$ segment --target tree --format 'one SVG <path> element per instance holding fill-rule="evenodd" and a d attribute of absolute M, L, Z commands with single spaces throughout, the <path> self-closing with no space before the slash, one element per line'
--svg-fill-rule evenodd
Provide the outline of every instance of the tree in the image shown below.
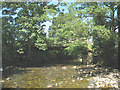
<path fill-rule="evenodd" d="M 71 59 L 76 58 L 79 56 L 85 60 L 88 52 L 88 45 L 87 41 L 92 38 L 93 42 L 93 53 L 94 61 L 95 63 L 100 62 L 106 65 L 112 66 L 113 63 L 116 64 L 117 56 L 117 49 L 119 45 L 117 44 L 118 40 L 118 34 L 117 29 L 119 28 L 119 3 L 111 2 L 104 2 L 86 3 L 88 2 L 82 3 L 79 2 L 75 3 L 69 3 L 69 4 L 65 2 L 61 3 L 56 4 L 58 5 L 51 4 L 47 4 L 50 2 L 25 2 L 27 3 L 19 2 L 9 2 L 5 3 L 4 1 L 2 9 L 3 16 L 2 18 L 3 24 L 3 32 L 2 30 L 3 38 L 3 58 L 9 61 L 13 61 L 13 63 L 17 59 L 24 61 L 31 60 L 31 65 L 34 61 L 35 60 L 44 62 L 45 61 L 51 61 L 48 59 L 55 60 L 59 58 L 62 59 L 67 59 L 69 56 Z M 51 21 L 52 23 L 48 31 L 49 35 L 47 37 L 45 32 L 44 31 L 45 27 L 44 23 L 47 21 Z M 118 10 L 117 13 L 118 15 L 116 15 L 116 10 Z"/>
<path fill-rule="evenodd" d="M 53 40 L 53 44 L 56 46 L 57 46 L 61 47 L 60 46 L 64 47 L 62 46 L 66 47 L 61 50 L 65 50 L 65 54 L 68 55 L 69 55 L 75 58 L 77 56 L 78 58 L 78 55 L 83 54 L 83 55 L 87 55 L 87 40 L 89 37 L 89 26 L 86 26 L 88 25 L 84 22 L 82 22 L 81 17 L 80 19 L 77 15 L 76 17 L 75 14 L 77 11 L 75 10 L 76 11 L 72 11 L 69 13 L 65 13 L 59 14 L 59 16 L 54 18 L 53 21 L 53 23 L 49 30 L 49 37 Z"/>
<path fill-rule="evenodd" d="M 119 54 L 120 48 L 120 5 L 118 5 L 117 18 L 118 16 L 118 41 L 119 39 L 118 44 L 118 59 L 120 56 L 120 52 Z M 120 65 L 120 61 L 118 61 L 118 64 L 119 65 Z M 118 65 L 118 69 L 119 71 L 120 69 L 120 68 Z"/>
<path fill-rule="evenodd" d="M 46 21 L 51 19 L 48 18 L 48 14 L 50 14 L 56 11 L 55 8 L 57 6 L 51 5 L 46 5 L 50 2 L 4 2 L 3 5 L 2 9 L 2 13 L 4 17 L 2 18 L 3 24 L 3 32 L 2 30 L 3 38 L 3 58 L 10 59 L 8 60 L 12 61 L 14 56 L 14 58 L 18 58 L 17 56 L 23 57 L 20 59 L 25 59 L 30 60 L 33 54 L 32 53 L 33 48 L 37 47 L 38 48 L 41 50 L 44 50 L 45 48 L 45 42 L 46 34 L 44 33 L 44 29 L 45 25 L 41 23 L 47 22 Z M 10 57 L 5 57 L 9 55 Z M 13 52 L 14 50 L 14 54 Z M 14 55 L 11 55 L 12 54 Z"/>
<path fill-rule="evenodd" d="M 95 39 L 94 44 L 93 46 L 95 51 L 93 55 L 96 55 L 97 52 L 98 55 L 97 56 L 98 58 L 93 59 L 97 61 L 99 60 L 99 61 L 103 60 L 104 62 L 104 64 L 106 64 L 110 66 L 113 66 L 110 64 L 112 64 L 116 65 L 117 63 L 117 40 L 118 42 L 117 37 L 117 32 L 116 32 L 118 24 L 117 26 L 117 18 L 115 16 L 115 11 L 116 11 L 118 7 L 117 8 L 117 4 L 118 4 L 120 3 L 110 2 L 110 3 L 108 2 L 106 3 L 98 3 L 95 5 L 91 5 L 90 8 L 87 9 L 89 14 L 91 14 L 92 12 L 93 16 L 93 20 L 96 26 L 99 25 L 103 25 L 106 27 L 102 30 L 106 30 L 106 29 L 110 30 L 110 33 L 112 33 L 107 35 L 110 37 L 109 40 L 103 41 L 105 40 L 99 37 L 101 35 L 96 36 L 98 37 L 94 36 L 93 35 L 93 39 Z M 101 34 L 104 32 L 104 33 L 106 32 L 102 31 L 98 33 Z M 112 57 L 110 58 L 109 59 L 109 54 Z M 109 48 L 109 49 L 106 48 L 110 47 Z M 104 56 L 101 56 L 102 55 Z M 108 61 L 109 60 L 111 61 Z"/>

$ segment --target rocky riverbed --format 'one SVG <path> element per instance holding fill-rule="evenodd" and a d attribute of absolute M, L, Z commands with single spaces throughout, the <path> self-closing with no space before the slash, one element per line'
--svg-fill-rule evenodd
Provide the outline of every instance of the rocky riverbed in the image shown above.
<path fill-rule="evenodd" d="M 105 68 L 103 69 L 104 71 L 98 75 L 93 77 L 89 80 L 91 80 L 89 87 L 88 85 L 88 88 L 119 88 L 120 86 L 120 71 L 119 73 L 117 69 L 113 69 L 112 71 L 109 71 Z"/>
<path fill-rule="evenodd" d="M 12 73 L 11 76 L 6 77 L 5 76 L 1 82 L 3 83 L 3 87 L 6 88 L 118 88 L 119 83 L 120 79 L 119 73 L 117 69 L 107 68 L 103 67 L 99 67 L 95 65 L 49 65 L 51 66 L 37 67 L 32 67 L 22 68 L 14 69 L 13 72 L 9 72 L 9 74 Z"/>

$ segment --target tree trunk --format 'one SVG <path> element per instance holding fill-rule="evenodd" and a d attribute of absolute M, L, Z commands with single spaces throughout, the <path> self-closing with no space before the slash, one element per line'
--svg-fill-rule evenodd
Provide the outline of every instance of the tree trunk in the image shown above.
<path fill-rule="evenodd" d="M 111 15 L 111 21 L 112 19 L 111 23 L 112 27 L 111 25 L 111 31 L 115 33 L 115 29 L 114 22 L 114 12 L 115 12 L 114 8 L 114 4 L 112 3 L 110 4 L 112 12 Z"/>
<path fill-rule="evenodd" d="M 118 5 L 118 10 L 117 14 L 118 18 L 118 40 L 119 38 L 118 45 L 118 61 L 119 59 L 118 64 L 118 69 L 120 72 L 120 65 L 119 67 L 120 63 L 120 5 Z"/>
<path fill-rule="evenodd" d="M 111 23 L 112 27 L 111 25 L 111 31 L 113 36 L 111 37 L 111 41 L 109 45 L 110 45 L 110 49 L 111 49 L 110 53 L 111 57 L 109 60 L 111 60 L 108 62 L 112 62 L 108 64 L 112 64 L 109 66 L 111 66 L 115 64 L 114 56 L 115 58 L 115 52 L 113 51 L 115 48 L 115 41 L 116 43 L 115 38 L 115 23 L 114 25 L 115 21 L 115 17 L 114 19 L 115 13 L 114 6 L 115 6 L 112 2 L 110 6 L 111 6 L 112 13 L 111 14 L 111 21 L 112 19 Z M 114 52 L 111 52 L 112 51 Z"/>
<path fill-rule="evenodd" d="M 31 54 L 31 43 L 29 38 L 28 41 L 28 49 L 27 58 L 29 61 Z"/>

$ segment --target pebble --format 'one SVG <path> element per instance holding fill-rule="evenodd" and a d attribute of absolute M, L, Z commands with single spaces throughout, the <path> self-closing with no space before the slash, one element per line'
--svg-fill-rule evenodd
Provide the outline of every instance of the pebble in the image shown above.
<path fill-rule="evenodd" d="M 89 81 L 91 79 L 85 79 Z"/>
<path fill-rule="evenodd" d="M 47 85 L 47 88 L 51 88 L 53 86 L 51 85 Z"/>
<path fill-rule="evenodd" d="M 47 69 L 50 69 L 48 66 Z"/>
<path fill-rule="evenodd" d="M 62 69 L 66 69 L 68 68 L 64 66 L 63 68 L 62 66 Z"/>
<path fill-rule="evenodd" d="M 9 80 L 9 78 L 6 79 Z"/>
<path fill-rule="evenodd" d="M 75 82 L 75 80 L 72 80 L 72 82 Z"/>
<path fill-rule="evenodd" d="M 2 80 L 0 82 L 2 82 L 2 83 L 6 81 Z"/>
<path fill-rule="evenodd" d="M 63 82 L 62 80 L 59 84 L 59 85 L 63 83 Z"/>
<path fill-rule="evenodd" d="M 74 66 L 72 68 L 76 69 L 78 67 Z"/>
<path fill-rule="evenodd" d="M 116 74 L 112 73 L 109 73 L 111 74 L 104 76 L 106 77 L 102 76 L 98 76 L 91 78 L 94 80 L 95 86 L 96 88 L 108 86 L 108 87 L 117 88 L 118 88 L 118 85 L 117 80 L 118 82 L 117 78 L 112 77 Z M 91 87 L 94 86 L 90 84 L 89 88 L 91 85 Z"/>
<path fill-rule="evenodd" d="M 88 86 L 88 88 L 94 88 L 94 86 Z"/>
<path fill-rule="evenodd" d="M 55 85 L 56 86 L 58 86 L 57 82 Z"/>
<path fill-rule="evenodd" d="M 83 78 L 80 78 L 80 80 L 83 80 Z"/>
<path fill-rule="evenodd" d="M 77 81 L 78 80 L 81 78 L 77 77 Z"/>

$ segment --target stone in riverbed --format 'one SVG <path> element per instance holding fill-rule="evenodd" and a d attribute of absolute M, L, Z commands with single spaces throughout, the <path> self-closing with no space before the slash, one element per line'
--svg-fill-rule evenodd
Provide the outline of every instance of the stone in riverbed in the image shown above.
<path fill-rule="evenodd" d="M 0 82 L 2 82 L 2 83 L 6 81 L 2 80 Z"/>
<path fill-rule="evenodd" d="M 63 68 L 62 66 L 62 69 L 66 69 L 68 68 L 64 66 Z"/>
<path fill-rule="evenodd" d="M 72 68 L 76 69 L 78 67 L 74 66 Z"/>
<path fill-rule="evenodd" d="M 75 82 L 75 80 L 72 80 L 72 82 Z"/>
<path fill-rule="evenodd" d="M 47 85 L 47 88 L 51 88 L 53 86 L 51 85 Z"/>
<path fill-rule="evenodd" d="M 8 81 L 10 78 L 7 78 Z"/>

